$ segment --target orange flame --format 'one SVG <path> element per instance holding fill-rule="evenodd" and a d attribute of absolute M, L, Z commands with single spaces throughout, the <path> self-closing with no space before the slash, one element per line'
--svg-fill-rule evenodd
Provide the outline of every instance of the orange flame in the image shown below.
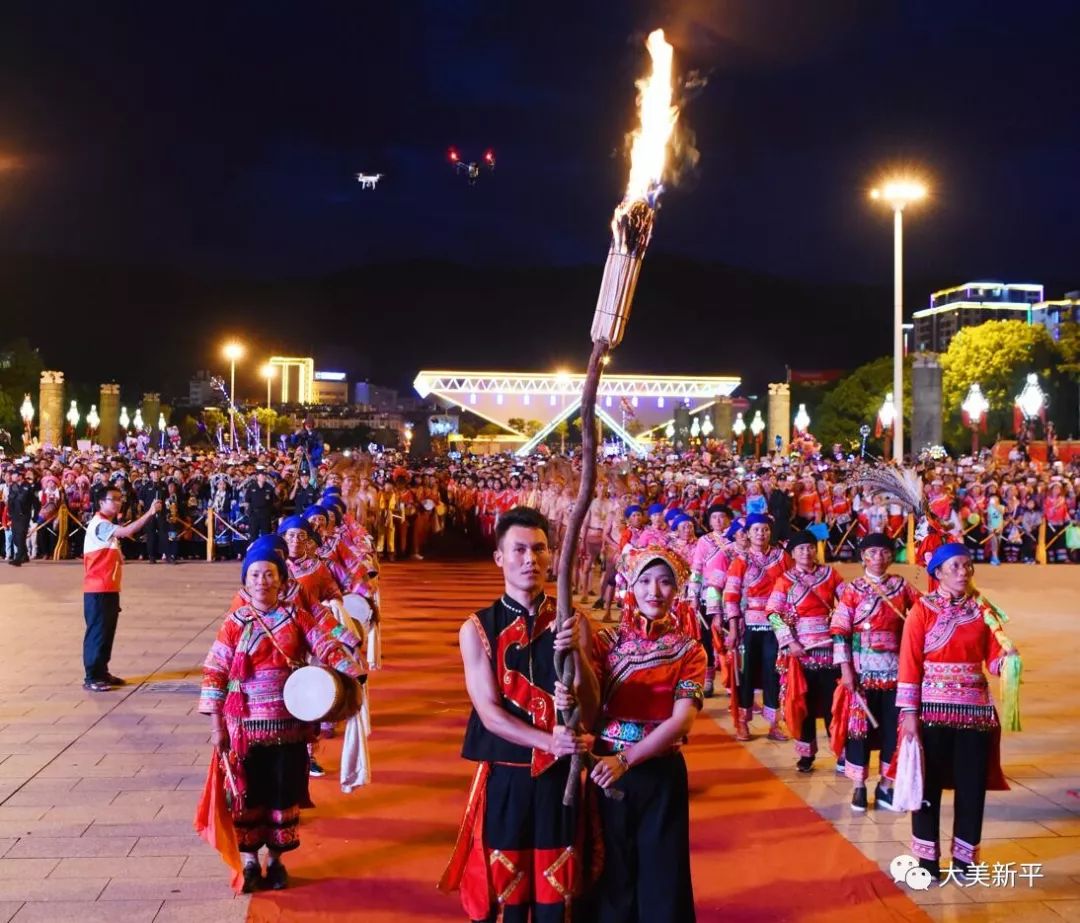
<path fill-rule="evenodd" d="M 662 181 L 666 162 L 667 147 L 678 116 L 678 110 L 672 103 L 673 48 L 666 40 L 662 29 L 657 29 L 649 35 L 646 43 L 652 62 L 652 71 L 638 83 L 639 128 L 633 135 L 631 151 L 631 169 L 624 201 L 643 200 L 651 203 Z"/>

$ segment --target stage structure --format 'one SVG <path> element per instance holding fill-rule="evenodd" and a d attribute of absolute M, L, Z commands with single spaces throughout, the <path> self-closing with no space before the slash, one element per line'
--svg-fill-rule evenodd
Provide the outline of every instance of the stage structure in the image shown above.
<path fill-rule="evenodd" d="M 518 451 L 518 455 L 528 455 L 563 421 L 573 418 L 579 409 L 584 375 L 563 371 L 535 374 L 497 372 L 425 371 L 415 376 L 414 387 L 422 399 L 431 395 L 458 406 L 527 440 Z M 600 381 L 596 411 L 603 424 L 619 437 L 635 454 L 645 454 L 645 444 L 631 434 L 630 429 L 644 433 L 671 419 L 674 408 L 682 404 L 694 413 L 731 394 L 740 385 L 740 379 L 732 376 L 691 377 L 687 376 L 605 374 Z M 541 424 L 539 431 L 530 438 L 518 428 L 510 425 L 509 420 L 535 421 Z"/>
<path fill-rule="evenodd" d="M 273 356 L 269 360 L 269 365 L 274 368 L 280 370 L 281 394 L 280 400 L 284 404 L 308 404 L 313 402 L 314 383 L 314 360 L 308 356 L 304 358 Z M 296 383 L 293 387 L 294 395 L 290 397 L 290 370 L 296 370 Z"/>

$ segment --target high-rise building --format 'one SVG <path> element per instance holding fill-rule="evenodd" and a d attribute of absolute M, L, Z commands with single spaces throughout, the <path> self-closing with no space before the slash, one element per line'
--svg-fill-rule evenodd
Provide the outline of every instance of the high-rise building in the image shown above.
<path fill-rule="evenodd" d="M 987 321 L 1015 319 L 1031 323 L 1034 306 L 1044 300 L 1044 288 L 1041 284 L 1023 283 L 1006 283 L 998 281 L 974 281 L 936 292 L 931 295 L 929 308 L 914 312 L 914 347 L 916 351 L 944 352 L 960 328 L 979 325 Z"/>
<path fill-rule="evenodd" d="M 1031 322 L 1044 325 L 1052 337 L 1057 341 L 1060 337 L 1060 327 L 1063 322 L 1080 323 L 1080 291 L 1066 292 L 1065 298 L 1058 300 L 1040 301 L 1032 306 Z"/>

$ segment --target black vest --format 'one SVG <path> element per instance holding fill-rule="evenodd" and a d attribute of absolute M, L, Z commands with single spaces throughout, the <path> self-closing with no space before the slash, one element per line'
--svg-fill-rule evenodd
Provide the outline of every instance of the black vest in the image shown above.
<path fill-rule="evenodd" d="M 553 725 L 554 711 L 550 700 L 557 676 L 554 664 L 554 599 L 545 598 L 535 618 L 516 602 L 505 595 L 490 607 L 475 613 L 491 663 L 496 687 L 504 710 L 526 723 L 548 728 Z M 487 730 L 474 709 L 470 713 L 461 756 L 468 760 L 529 765 L 534 758 L 531 748 L 509 742 Z M 532 637 L 531 644 L 524 639 Z"/>

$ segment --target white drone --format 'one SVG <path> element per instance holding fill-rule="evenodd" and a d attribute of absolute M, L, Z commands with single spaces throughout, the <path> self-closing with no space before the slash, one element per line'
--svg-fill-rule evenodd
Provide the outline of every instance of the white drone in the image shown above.
<path fill-rule="evenodd" d="M 356 177 L 361 186 L 361 189 L 375 189 L 379 181 L 384 175 L 380 173 L 373 174 L 357 173 Z"/>

